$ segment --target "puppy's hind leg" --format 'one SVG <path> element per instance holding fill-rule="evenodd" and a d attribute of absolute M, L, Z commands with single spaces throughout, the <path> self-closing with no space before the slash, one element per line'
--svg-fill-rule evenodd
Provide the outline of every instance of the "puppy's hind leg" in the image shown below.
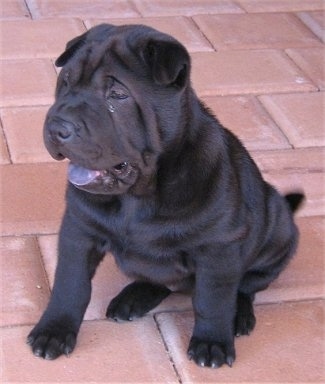
<path fill-rule="evenodd" d="M 256 319 L 254 313 L 253 303 L 256 293 L 267 288 L 270 283 L 275 278 L 272 272 L 272 268 L 266 268 L 264 272 L 261 268 L 261 270 L 251 271 L 246 273 L 243 278 L 239 287 L 237 299 L 237 308 L 235 320 L 235 336 L 248 335 L 252 332 L 254 328 L 256 323 Z"/>
<path fill-rule="evenodd" d="M 254 328 L 256 323 L 256 319 L 254 314 L 253 301 L 257 292 L 266 289 L 273 280 L 277 277 L 288 261 L 288 257 L 283 257 L 272 265 L 268 265 L 265 267 L 258 270 L 247 272 L 241 282 L 238 293 L 237 300 L 237 309 L 235 321 L 235 336 L 245 335 L 249 335 Z"/>
<path fill-rule="evenodd" d="M 148 282 L 133 282 L 124 288 L 110 303 L 106 312 L 106 317 L 118 321 L 122 321 L 126 320 L 131 321 L 144 315 L 159 304 L 164 299 L 172 292 L 168 288 L 160 285 L 156 285 Z"/>
<path fill-rule="evenodd" d="M 289 262 L 296 247 L 297 239 L 297 231 L 293 225 L 290 230 L 292 234 L 286 242 L 278 238 L 273 239 L 265 247 L 266 251 L 261 253 L 261 257 L 256 262 L 260 264 L 254 267 L 244 275 L 239 287 L 237 301 L 237 310 L 235 322 L 235 336 L 248 335 L 254 329 L 256 321 L 253 307 L 253 303 L 256 293 L 267 288 L 272 281 L 274 281 Z M 274 250 L 274 247 L 271 246 L 271 242 L 283 244 L 282 248 Z M 294 200 L 291 205 L 297 204 Z M 302 199 L 298 195 L 297 199 Z M 262 258 L 263 263 L 260 262 Z"/>

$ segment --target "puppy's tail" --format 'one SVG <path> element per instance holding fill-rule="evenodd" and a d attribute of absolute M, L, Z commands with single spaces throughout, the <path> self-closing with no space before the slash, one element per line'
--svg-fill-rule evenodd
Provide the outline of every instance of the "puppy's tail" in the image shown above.
<path fill-rule="evenodd" d="M 295 212 L 301 205 L 305 197 L 303 193 L 291 193 L 284 196 L 292 212 Z"/>

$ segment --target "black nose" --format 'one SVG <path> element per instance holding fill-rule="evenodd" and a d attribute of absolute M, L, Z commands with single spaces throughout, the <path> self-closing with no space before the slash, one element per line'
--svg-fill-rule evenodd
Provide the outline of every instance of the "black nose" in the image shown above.
<path fill-rule="evenodd" d="M 70 141 L 73 137 L 75 133 L 75 125 L 72 123 L 64 120 L 58 119 L 57 118 L 52 120 L 52 121 L 48 123 L 48 131 L 50 136 L 53 141 L 61 143 L 65 143 Z"/>

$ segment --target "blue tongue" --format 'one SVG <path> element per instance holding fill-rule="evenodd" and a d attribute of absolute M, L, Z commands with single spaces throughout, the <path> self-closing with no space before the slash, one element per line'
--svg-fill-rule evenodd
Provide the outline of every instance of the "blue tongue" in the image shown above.
<path fill-rule="evenodd" d="M 68 169 L 68 180 L 73 184 L 77 186 L 83 186 L 88 184 L 94 181 L 97 177 L 101 175 L 101 171 L 87 169 L 77 165 L 70 163 Z"/>

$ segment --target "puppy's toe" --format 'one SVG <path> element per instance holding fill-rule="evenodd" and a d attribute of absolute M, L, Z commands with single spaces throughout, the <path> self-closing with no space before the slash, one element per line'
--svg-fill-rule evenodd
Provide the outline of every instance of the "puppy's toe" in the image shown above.
<path fill-rule="evenodd" d="M 224 343 L 205 341 L 200 339 L 196 337 L 192 337 L 189 346 L 187 354 L 190 360 L 194 360 L 197 365 L 204 367 L 218 368 L 225 364 L 231 367 L 235 359 L 235 349 L 232 343 Z"/>
<path fill-rule="evenodd" d="M 76 333 L 72 332 L 64 327 L 61 328 L 50 326 L 40 329 L 36 328 L 28 335 L 27 342 L 31 347 L 33 354 L 38 357 L 41 357 L 47 360 L 51 360 L 55 359 L 61 355 L 64 354 L 68 356 L 73 350 L 76 344 Z"/>

